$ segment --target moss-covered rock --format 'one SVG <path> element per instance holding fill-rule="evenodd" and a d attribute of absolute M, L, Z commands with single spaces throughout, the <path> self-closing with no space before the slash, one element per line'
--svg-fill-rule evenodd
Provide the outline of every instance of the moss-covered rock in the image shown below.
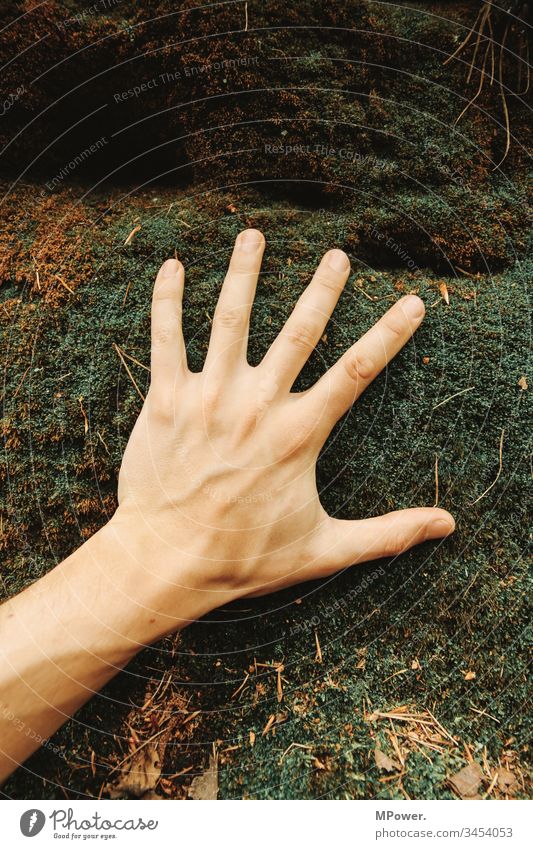
<path fill-rule="evenodd" d="M 527 578 L 523 554 L 526 520 L 528 390 L 518 383 L 528 373 L 527 346 L 530 332 L 526 290 L 532 264 L 515 262 L 498 275 L 440 277 L 427 269 L 410 271 L 404 259 L 387 269 L 371 266 L 350 250 L 354 271 L 326 335 L 300 379 L 303 387 L 315 378 L 404 291 L 418 291 L 428 306 L 424 327 L 338 428 L 319 461 L 319 482 L 325 506 L 338 516 L 370 515 L 396 507 L 433 503 L 435 456 L 439 458 L 439 502 L 457 515 L 458 531 L 448 542 L 423 546 L 396 561 L 346 572 L 324 586 L 310 586 L 212 615 L 219 625 L 197 624 L 183 635 L 177 655 L 164 646 L 152 649 L 107 689 L 115 701 L 111 713 L 95 699 L 55 737 L 67 761 L 45 750 L 31 761 L 35 776 L 20 770 L 6 792 L 54 796 L 58 780 L 74 795 L 97 792 L 118 752 L 109 733 L 122 735 L 130 699 L 143 704 L 147 665 L 156 679 L 168 670 L 202 716 L 191 741 L 167 749 L 166 772 L 201 767 L 209 747 L 201 742 L 219 738 L 222 755 L 222 796 L 281 797 L 347 796 L 390 798 L 402 793 L 398 783 L 382 783 L 372 755 L 381 730 L 367 715 L 406 704 L 433 711 L 452 736 L 496 764 L 509 750 L 521 760 L 525 730 L 526 666 L 520 650 L 524 637 Z M 65 195 L 35 211 L 32 191 L 17 196 L 19 246 L 11 270 L 3 273 L 1 321 L 6 362 L 2 426 L 6 446 L 1 475 L 7 491 L 2 514 L 3 574 L 5 593 L 15 592 L 81 543 L 113 512 L 117 471 L 124 445 L 142 402 L 115 352 L 114 343 L 141 363 L 149 362 L 149 294 L 158 264 L 175 250 L 187 266 L 185 325 L 191 367 L 200 368 L 207 345 L 212 314 L 232 242 L 239 229 L 251 223 L 267 233 L 268 249 L 255 306 L 250 358 L 257 362 L 287 315 L 321 253 L 333 244 L 349 246 L 354 224 L 351 212 L 318 211 L 265 199 L 253 191 L 193 197 L 161 189 L 129 199 L 94 197 L 84 205 Z M 461 765 L 461 750 L 429 750 L 431 766 L 414 750 L 402 787 L 410 796 L 450 796 L 444 777 Z M 283 701 L 278 704 L 275 674 L 257 662 L 284 665 Z M 501 429 L 505 429 L 502 474 L 486 497 L 473 504 L 496 477 Z M 98 770 L 71 768 L 89 760 L 94 747 Z M 148 373 L 129 361 L 142 390 Z M 260 736 L 271 715 L 276 715 L 275 732 Z M 127 247 L 123 242 L 137 221 L 143 225 Z M 47 232 L 45 263 L 39 265 L 42 232 Z M 248 672 L 250 680 L 237 699 L 231 697 Z M 445 281 L 451 302 L 447 307 L 439 287 Z M 294 741 L 307 748 L 293 748 L 280 764 L 281 755 Z M 316 663 L 316 637 L 324 660 Z M 472 669 L 477 677 L 468 683 L 463 676 Z"/>
<path fill-rule="evenodd" d="M 323 251 L 335 245 L 349 252 L 353 271 L 333 319 L 297 385 L 308 386 L 402 293 L 417 291 L 427 304 L 427 319 L 414 339 L 339 425 L 320 457 L 318 479 L 324 505 L 339 517 L 364 516 L 435 500 L 435 466 L 438 458 L 439 503 L 457 516 L 457 531 L 449 541 L 421 546 L 391 563 L 370 564 L 318 584 L 223 610 L 142 655 L 56 735 L 51 743 L 8 781 L 4 793 L 29 798 L 97 795 L 127 749 L 132 727 L 142 739 L 168 721 L 169 709 L 178 717 L 164 755 L 164 773 L 176 776 L 159 792 L 181 797 L 218 740 L 221 797 L 450 798 L 449 776 L 463 766 L 468 751 L 485 769 L 485 790 L 499 765 L 518 776 L 511 795 L 527 796 L 527 662 L 526 492 L 530 481 L 528 430 L 531 385 L 529 287 L 533 271 L 528 216 L 528 107 L 520 75 L 522 25 L 511 22 L 502 64 L 511 138 L 507 155 L 506 119 L 498 69 L 456 125 L 457 117 L 476 93 L 488 40 L 467 43 L 452 62 L 443 62 L 467 37 L 478 7 L 473 3 L 279 2 L 224 4 L 202 11 L 161 1 L 147 20 L 146 10 L 118 3 L 91 14 L 78 3 L 51 0 L 11 25 L 1 50 L 5 91 L 13 93 L 0 125 L 4 174 L 0 250 L 0 330 L 3 354 L 0 546 L 4 595 L 14 593 L 49 569 L 95 531 L 114 510 L 116 479 L 124 446 L 142 402 L 114 347 L 119 345 L 142 392 L 148 382 L 150 292 L 159 263 L 176 252 L 186 266 L 185 330 L 191 367 L 200 370 L 207 347 L 211 318 L 234 237 L 246 225 L 264 230 L 267 250 L 254 310 L 249 359 L 257 363 L 291 309 Z M 376 748 L 396 762 L 395 741 L 405 752 L 403 775 L 393 778 L 376 764 Z M 493 30 L 502 41 L 507 19 L 494 16 Z M 16 3 L 4 5 L 7 21 L 16 18 Z M 408 715 L 424 720 L 413 731 Z"/>

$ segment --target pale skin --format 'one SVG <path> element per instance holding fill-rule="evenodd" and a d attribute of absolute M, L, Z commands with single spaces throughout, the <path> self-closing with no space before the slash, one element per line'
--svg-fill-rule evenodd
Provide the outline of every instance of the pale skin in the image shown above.
<path fill-rule="evenodd" d="M 391 558 L 424 541 L 445 537 L 454 530 L 454 518 L 442 508 L 416 507 L 368 519 L 340 520 L 328 516 L 320 503 L 315 480 L 316 459 L 332 428 L 416 331 L 424 317 L 424 303 L 413 294 L 400 299 L 309 391 L 291 392 L 295 380 L 323 332 L 349 275 L 349 259 L 341 250 L 328 251 L 277 338 L 258 367 L 249 366 L 246 355 L 250 314 L 265 244 L 260 231 L 248 229 L 238 236 L 214 316 L 210 343 L 203 371 L 189 372 L 181 323 L 184 270 L 179 260 L 167 259 L 158 274 L 153 292 L 151 379 L 150 390 L 126 448 L 119 476 L 119 508 L 107 524 L 71 556 L 0 609 L 0 779 L 4 779 L 144 647 L 181 628 L 219 606 L 243 597 L 265 594 L 377 558 Z"/>

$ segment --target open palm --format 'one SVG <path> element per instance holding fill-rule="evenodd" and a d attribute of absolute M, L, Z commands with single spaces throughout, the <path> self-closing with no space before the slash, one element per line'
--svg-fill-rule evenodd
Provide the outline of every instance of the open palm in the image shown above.
<path fill-rule="evenodd" d="M 177 260 L 166 260 L 157 277 L 153 295 L 151 387 L 125 452 L 119 480 L 119 512 L 171 554 L 164 578 L 172 588 L 174 563 L 191 562 L 201 573 L 203 588 L 213 595 L 211 606 L 239 596 L 261 594 L 332 573 L 348 565 L 399 554 L 415 544 L 448 535 L 455 528 L 452 516 L 441 508 L 423 507 L 403 510 L 370 519 L 346 521 L 328 517 L 320 502 L 314 477 L 318 454 L 335 424 L 414 333 L 424 317 L 424 302 L 412 295 L 400 299 L 312 388 L 302 393 L 290 390 L 323 332 L 349 275 L 349 258 L 340 250 L 328 251 L 271 348 L 256 368 L 246 362 L 249 321 L 265 243 L 262 234 L 252 229 L 239 234 L 215 312 L 209 350 L 201 373 L 189 372 L 180 319 L 185 270 Z"/>

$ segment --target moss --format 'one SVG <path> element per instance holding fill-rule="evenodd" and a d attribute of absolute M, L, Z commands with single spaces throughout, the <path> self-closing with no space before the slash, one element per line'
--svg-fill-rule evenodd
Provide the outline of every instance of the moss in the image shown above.
<path fill-rule="evenodd" d="M 362 516 L 435 501 L 435 455 L 439 458 L 439 503 L 457 515 L 457 532 L 448 542 L 421 546 L 394 562 L 366 565 L 328 581 L 222 611 L 186 631 L 180 640 L 150 648 L 53 738 L 60 755 L 42 750 L 6 784 L 5 794 L 31 798 L 97 795 L 128 744 L 127 722 L 143 733 L 142 703 L 170 671 L 173 695 L 202 712 L 166 751 L 164 771 L 173 775 L 171 794 L 184 797 L 193 774 L 205 766 L 213 739 L 219 740 L 221 797 L 450 798 L 446 777 L 464 765 L 465 751 L 492 769 L 501 762 L 520 766 L 527 781 L 526 658 L 529 586 L 525 564 L 530 392 L 517 382 L 530 374 L 528 286 L 533 270 L 528 222 L 527 104 L 509 96 L 513 140 L 503 168 L 492 170 L 506 148 L 498 86 L 488 86 L 457 125 L 455 119 L 477 89 L 477 78 L 465 83 L 471 52 L 442 64 L 472 24 L 472 3 L 316 4 L 248 3 L 249 30 L 242 33 L 242 5 L 222 5 L 206 14 L 160 2 L 150 22 L 130 6 L 64 24 L 66 7 L 49 1 L 11 29 L 2 63 L 49 30 L 48 47 L 62 64 L 53 70 L 42 44 L 8 65 L 5 90 L 43 74 L 12 107 L 1 129 L 4 144 L 32 118 L 36 121 L 5 152 L 4 216 L 0 225 L 0 334 L 5 355 L 0 426 L 5 448 L 0 464 L 3 593 L 13 594 L 43 573 L 95 531 L 113 511 L 119 461 L 141 402 L 112 345 L 148 363 L 150 291 L 160 261 L 176 253 L 188 269 L 184 324 L 191 367 L 201 369 L 212 315 L 234 236 L 245 226 L 261 227 L 269 241 L 255 305 L 250 360 L 257 363 L 295 303 L 320 255 L 333 244 L 349 251 L 353 272 L 326 335 L 297 383 L 308 387 L 400 294 L 416 290 L 427 303 L 427 319 L 416 337 L 339 426 L 320 457 L 318 479 L 325 507 L 340 517 Z M 402 705 L 433 712 L 459 745 L 410 752 L 403 783 L 386 781 L 373 760 L 376 744 L 394 757 L 384 726 L 368 716 Z M 113 95 L 175 68 L 184 76 L 117 103 Z M 106 143 L 72 171 L 64 168 L 88 143 L 104 135 Z M 247 64 L 184 74 L 228 57 L 249 57 Z M 277 702 L 276 674 L 256 662 L 284 665 L 283 701 Z M 502 473 L 485 497 L 474 503 L 497 477 L 502 428 L 504 432 Z M 77 128 L 62 132 L 105 102 L 109 105 Z M 12 179 L 47 148 L 15 188 Z M 131 365 L 141 389 L 147 373 Z M 239 697 L 232 697 L 247 673 L 251 677 Z M 513 795 L 527 797 L 527 785 L 520 783 Z M 138 223 L 141 227 L 127 247 L 124 240 Z M 316 662 L 316 631 L 324 661 Z M 105 176 L 108 185 L 88 188 Z M 62 173 L 52 190 L 45 184 Z M 261 736 L 272 714 L 274 726 Z"/>
<path fill-rule="evenodd" d="M 68 763 L 43 752 L 31 764 L 49 783 L 20 770 L 5 792 L 55 796 L 57 779 L 73 794 L 97 793 L 115 750 L 109 732 L 120 735 L 130 699 L 142 704 L 146 667 L 169 669 L 203 715 L 192 744 L 167 752 L 166 772 L 200 768 L 208 752 L 207 740 L 219 738 L 221 749 L 240 746 L 222 758 L 222 796 L 281 797 L 343 796 L 393 798 L 401 792 L 396 784 L 382 783 L 373 763 L 374 733 L 363 712 L 406 704 L 432 708 L 449 731 L 496 762 L 508 748 L 524 758 L 526 669 L 520 646 L 525 638 L 527 578 L 522 555 L 526 517 L 528 393 L 517 382 L 527 371 L 527 284 L 531 263 L 511 264 L 500 274 L 441 278 L 426 270 L 368 267 L 352 254 L 355 269 L 326 336 L 300 379 L 305 387 L 380 315 L 388 302 L 364 297 L 394 298 L 406 291 L 418 291 L 429 306 L 423 329 L 340 425 L 320 461 L 318 478 L 326 508 L 339 516 L 366 515 L 434 500 L 434 458 L 439 455 L 440 503 L 457 514 L 458 530 L 450 542 L 419 547 L 392 564 L 371 564 L 345 573 L 323 586 L 310 586 L 213 615 L 220 623 L 214 630 L 201 622 L 183 634 L 179 655 L 172 660 L 163 647 L 154 647 L 107 691 L 118 701 L 110 714 L 98 697 L 85 708 L 81 718 L 93 731 L 73 720 L 55 738 L 68 755 Z M 3 577 L 6 594 L 15 592 L 69 552 L 100 525 L 113 510 L 116 476 L 125 442 L 141 403 L 113 348 L 113 341 L 144 363 L 149 359 L 149 299 L 154 273 L 162 259 L 176 250 L 187 266 L 185 324 L 192 367 L 200 368 L 208 340 L 209 325 L 231 243 L 242 225 L 259 225 L 270 242 L 253 317 L 251 361 L 258 361 L 308 279 L 309 271 L 329 244 L 349 244 L 354 225 L 350 212 L 315 211 L 269 200 L 250 190 L 231 197 L 238 212 L 226 213 L 230 195 L 223 192 L 194 199 L 160 188 L 125 201 L 117 195 L 95 197 L 77 213 L 94 224 L 82 232 L 79 249 L 91 264 L 77 267 L 78 252 L 61 258 L 76 295 L 61 288 L 59 302 L 48 293 L 58 288 L 51 275 L 41 278 L 41 290 L 13 273 L 4 292 L 2 323 L 7 363 L 2 424 L 7 446 L 1 468 L 8 495 L 3 507 Z M 404 788 L 411 796 L 449 798 L 444 777 L 462 761 L 459 753 L 431 753 L 431 765 L 418 755 L 411 757 Z M 253 661 L 285 663 L 284 702 L 277 704 L 274 674 L 263 669 L 237 701 L 231 698 Z M 56 207 L 38 209 L 35 220 L 21 197 L 20 241 L 47 229 L 53 244 Z M 483 500 L 471 504 L 497 476 L 499 435 L 505 427 L 503 470 L 497 484 Z M 101 762 L 93 779 L 90 769 L 72 771 L 72 765 L 87 762 L 94 747 Z M 260 735 L 272 712 L 283 720 L 265 738 Z M 143 226 L 128 247 L 122 243 L 138 217 Z M 315 630 L 319 637 L 325 663 L 316 664 Z M 447 307 L 438 290 L 444 278 L 451 296 Z M 280 757 L 293 741 L 311 748 L 293 750 L 280 762 Z M 434 409 L 446 397 L 471 386 L 470 391 Z M 143 370 L 134 366 L 136 379 L 144 386 Z M 75 199 L 62 196 L 64 214 Z M 473 682 L 463 680 L 468 669 L 477 671 Z M 249 729 L 256 733 L 255 747 L 249 748 Z M 90 424 L 86 434 L 82 406 Z"/>

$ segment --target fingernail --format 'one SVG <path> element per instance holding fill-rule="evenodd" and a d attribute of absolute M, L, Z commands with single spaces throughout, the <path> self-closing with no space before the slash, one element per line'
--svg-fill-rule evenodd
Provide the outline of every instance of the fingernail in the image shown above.
<path fill-rule="evenodd" d="M 262 236 L 260 232 L 254 229 L 247 229 L 239 234 L 237 244 L 240 249 L 246 252 L 252 252 L 258 249 L 262 241 Z"/>
<path fill-rule="evenodd" d="M 161 271 L 161 275 L 164 277 L 169 277 L 177 273 L 180 266 L 180 263 L 175 259 L 167 259 L 162 266 Z"/>
<path fill-rule="evenodd" d="M 417 295 L 409 295 L 403 299 L 403 307 L 407 315 L 415 319 L 419 319 L 423 317 L 425 313 L 425 307 L 423 302 Z"/>
<path fill-rule="evenodd" d="M 440 536 L 445 536 L 453 532 L 455 528 L 455 523 L 452 517 L 450 515 L 450 519 L 439 518 L 434 520 L 432 524 L 432 531 L 435 535 Z"/>
<path fill-rule="evenodd" d="M 338 272 L 346 271 L 349 267 L 349 260 L 346 254 L 342 251 L 338 249 L 333 249 L 328 252 L 327 257 L 327 263 L 332 269 Z"/>

